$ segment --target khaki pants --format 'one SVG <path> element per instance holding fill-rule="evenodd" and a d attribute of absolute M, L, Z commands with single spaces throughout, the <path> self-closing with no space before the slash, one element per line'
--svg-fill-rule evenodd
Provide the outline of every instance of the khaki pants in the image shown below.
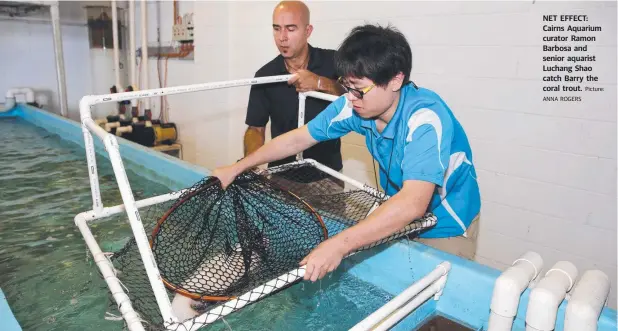
<path fill-rule="evenodd" d="M 417 238 L 415 240 L 429 246 L 461 257 L 466 259 L 473 260 L 475 259 L 480 220 L 478 215 L 472 222 L 466 231 L 468 237 L 461 236 L 446 238 Z"/>

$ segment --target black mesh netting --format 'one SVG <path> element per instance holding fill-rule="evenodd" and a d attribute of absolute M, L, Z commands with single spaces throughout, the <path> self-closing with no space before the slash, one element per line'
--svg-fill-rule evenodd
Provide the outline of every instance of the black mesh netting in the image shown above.
<path fill-rule="evenodd" d="M 221 317 L 289 286 L 302 279 L 298 274 L 298 263 L 319 243 L 363 219 L 383 201 L 381 194 L 345 187 L 344 183 L 307 163 L 280 166 L 259 174 L 251 172 L 243 173 L 224 192 L 216 178 L 206 178 L 187 190 L 177 200 L 153 206 L 142 212 L 144 226 L 150 237 L 153 253 L 173 304 L 189 302 L 192 314 L 205 314 L 206 323 L 212 323 Z M 166 329 L 145 271 L 135 240 L 131 239 L 120 251 L 114 253 L 112 259 L 118 278 L 126 287 L 133 307 L 149 330 Z M 435 217 L 428 213 L 424 218 L 414 221 L 397 233 L 363 249 L 369 248 L 404 235 L 413 235 L 435 224 Z M 187 330 L 205 321 L 197 319 L 187 319 L 186 325 L 176 324 L 171 329 Z M 120 315 L 114 302 L 109 302 L 116 315 Z"/>

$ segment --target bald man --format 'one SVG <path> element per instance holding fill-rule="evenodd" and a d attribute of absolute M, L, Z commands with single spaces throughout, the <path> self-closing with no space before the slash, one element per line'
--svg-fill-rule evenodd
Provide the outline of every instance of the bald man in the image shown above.
<path fill-rule="evenodd" d="M 244 156 L 249 155 L 262 146 L 265 140 L 265 128 L 269 120 L 271 121 L 271 137 L 274 138 L 298 127 L 298 92 L 317 91 L 339 96 L 344 93 L 343 87 L 337 84 L 334 63 L 334 50 L 323 49 L 314 47 L 307 42 L 314 28 L 310 23 L 310 11 L 304 3 L 299 1 L 281 1 L 274 9 L 272 17 L 273 36 L 279 55 L 256 71 L 255 77 L 294 74 L 287 84 L 274 84 L 252 85 L 250 94 L 245 122 L 248 126 L 244 136 Z M 337 171 L 342 170 L 341 141 L 337 139 L 315 145 L 303 152 L 303 157 L 313 159 Z M 305 123 L 309 122 L 328 106 L 329 102 L 307 97 L 305 109 Z M 268 163 L 270 167 L 295 161 L 295 156 Z"/>

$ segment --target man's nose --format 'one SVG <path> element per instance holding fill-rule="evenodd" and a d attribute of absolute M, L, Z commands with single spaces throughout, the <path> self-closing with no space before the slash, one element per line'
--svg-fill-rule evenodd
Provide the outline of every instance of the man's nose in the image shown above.
<path fill-rule="evenodd" d="M 355 97 L 352 92 L 347 91 L 345 94 L 348 101 L 349 100 L 350 102 L 355 101 L 359 99 Z"/>

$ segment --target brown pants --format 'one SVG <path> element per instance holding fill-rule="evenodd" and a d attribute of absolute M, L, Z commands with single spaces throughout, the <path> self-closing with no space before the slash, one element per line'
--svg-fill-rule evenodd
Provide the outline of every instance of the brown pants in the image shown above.
<path fill-rule="evenodd" d="M 466 231 L 467 237 L 461 236 L 446 238 L 418 238 L 415 240 L 426 245 L 470 260 L 474 260 L 476 254 L 478 233 L 479 231 L 479 225 L 480 221 L 478 215 L 473 221 Z"/>

